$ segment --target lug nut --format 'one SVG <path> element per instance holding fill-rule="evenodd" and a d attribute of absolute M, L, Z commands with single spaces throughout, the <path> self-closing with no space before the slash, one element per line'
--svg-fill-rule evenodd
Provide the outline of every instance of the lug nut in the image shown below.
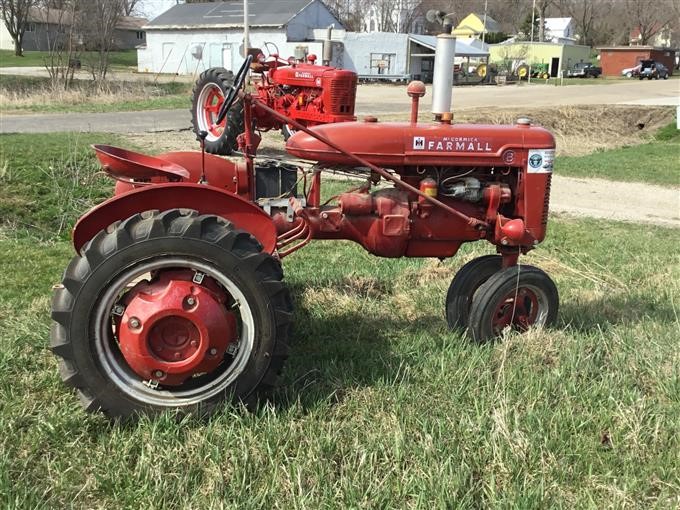
<path fill-rule="evenodd" d="M 174 358 L 176 359 L 180 359 L 181 357 L 181 353 L 177 352 L 174 354 Z"/>
<path fill-rule="evenodd" d="M 196 347 L 198 346 L 198 342 L 196 340 L 192 340 L 190 343 L 191 347 Z"/>
<path fill-rule="evenodd" d="M 211 348 L 210 347 L 209 351 L 208 351 L 211 356 L 215 356 L 217 353 L 218 352 L 217 348 L 213 348 L 215 347 Z"/>
<path fill-rule="evenodd" d="M 192 296 L 190 296 L 186 298 L 186 301 L 187 305 L 192 306 L 194 306 L 196 303 L 196 299 Z"/>
<path fill-rule="evenodd" d="M 128 323 L 129 327 L 133 328 L 134 329 L 138 328 L 141 326 L 141 322 L 138 318 L 134 317 L 132 317 L 129 321 Z"/>
<path fill-rule="evenodd" d="M 153 372 L 154 377 L 159 378 L 159 379 L 165 376 L 165 373 L 161 370 L 157 370 Z"/>

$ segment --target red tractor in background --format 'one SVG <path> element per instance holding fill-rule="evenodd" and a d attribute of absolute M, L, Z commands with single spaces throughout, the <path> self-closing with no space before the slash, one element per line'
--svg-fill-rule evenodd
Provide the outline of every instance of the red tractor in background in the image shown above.
<path fill-rule="evenodd" d="M 289 352 L 293 305 L 283 280 L 282 260 L 315 239 L 350 239 L 380 257 L 452 257 L 463 243 L 484 240 L 495 246 L 497 254 L 479 257 L 465 264 L 452 279 L 444 306 L 449 327 L 466 332 L 474 341 L 487 341 L 508 331 L 553 325 L 558 313 L 558 291 L 549 276 L 538 268 L 517 263 L 520 256 L 535 248 L 546 236 L 555 139 L 549 132 L 520 118 L 515 125 L 468 125 L 451 123 L 451 72 L 455 41 L 450 35 L 438 36 L 433 102 L 434 123 L 418 123 L 418 105 L 426 86 L 412 81 L 407 90 L 412 99 L 410 122 L 379 122 L 375 117 L 309 128 L 242 90 L 250 57 L 241 68 L 217 115 L 223 118 L 237 99 L 242 103 L 245 129 L 236 139 L 243 158 L 235 161 L 201 152 L 171 152 L 152 157 L 109 146 L 94 146 L 104 169 L 118 181 L 115 196 L 82 215 L 73 231 L 75 254 L 54 292 L 50 349 L 59 357 L 62 380 L 76 388 L 85 408 L 119 418 L 168 410 L 207 413 L 226 401 L 254 403 L 273 388 Z M 308 166 L 277 161 L 261 161 L 256 155 L 261 138 L 253 128 L 258 115 L 271 117 L 298 130 L 286 143 L 287 153 L 311 162 Z M 322 202 L 321 175 L 327 169 L 340 170 L 360 178 L 359 186 Z"/>
<path fill-rule="evenodd" d="M 262 103 L 307 127 L 322 124 L 357 120 L 354 114 L 357 80 L 357 73 L 326 66 L 315 65 L 316 55 L 293 57 L 287 60 L 281 59 L 277 53 L 272 53 L 267 59 L 258 49 L 252 49 L 253 62 L 251 66 L 255 88 L 253 93 Z M 237 136 L 244 131 L 243 104 L 240 100 L 235 101 L 224 119 L 218 119 L 218 114 L 226 96 L 234 83 L 234 73 L 223 68 L 211 68 L 201 74 L 195 85 L 192 96 L 192 127 L 197 136 L 202 132 L 207 133 L 205 140 L 205 150 L 211 154 L 228 155 L 237 148 Z M 294 131 L 291 124 L 257 110 L 253 116 L 255 130 L 262 131 L 280 128 L 286 141 Z"/>

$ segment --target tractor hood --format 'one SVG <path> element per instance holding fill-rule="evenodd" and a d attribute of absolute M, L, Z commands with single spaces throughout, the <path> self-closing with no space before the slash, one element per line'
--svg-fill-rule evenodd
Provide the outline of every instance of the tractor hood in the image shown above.
<path fill-rule="evenodd" d="M 519 166 L 525 164 L 526 153 L 519 152 L 528 149 L 553 149 L 555 145 L 554 137 L 545 129 L 526 124 L 508 125 L 427 124 L 365 122 L 327 124 L 311 128 L 311 130 L 327 138 L 347 151 L 363 158 L 376 165 L 392 167 L 423 165 L 467 164 L 489 166 Z M 355 160 L 335 150 L 301 130 L 289 139 L 286 146 L 287 152 L 296 157 L 328 164 L 358 166 Z"/>

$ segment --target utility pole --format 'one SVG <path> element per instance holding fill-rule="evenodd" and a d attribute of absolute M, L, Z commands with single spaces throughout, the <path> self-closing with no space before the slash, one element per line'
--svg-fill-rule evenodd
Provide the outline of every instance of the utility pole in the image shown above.
<path fill-rule="evenodd" d="M 243 55 L 244 59 L 247 58 L 249 46 L 249 19 L 248 4 L 248 0 L 244 0 L 244 8 L 243 6 L 244 14 L 244 28 L 243 51 Z"/>
<path fill-rule="evenodd" d="M 485 39 L 486 29 L 487 18 L 488 0 L 485 0 L 484 9 L 483 24 L 482 39 L 482 43 L 485 43 Z"/>
<path fill-rule="evenodd" d="M 531 57 L 533 50 L 534 29 L 535 25 L 535 18 L 536 0 L 533 0 L 532 8 L 531 25 L 531 35 L 530 40 L 529 57 Z M 528 82 L 530 85 L 531 81 L 532 67 L 531 62 L 531 58 L 529 58 L 528 68 Z"/>

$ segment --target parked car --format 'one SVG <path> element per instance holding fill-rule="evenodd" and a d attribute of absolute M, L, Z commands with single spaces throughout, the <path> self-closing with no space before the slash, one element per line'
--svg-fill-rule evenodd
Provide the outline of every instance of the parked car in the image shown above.
<path fill-rule="evenodd" d="M 641 80 L 645 78 L 650 79 L 660 79 L 658 78 L 668 79 L 670 73 L 667 67 L 663 64 L 659 62 L 652 60 L 642 60 L 641 63 L 641 68 L 639 72 L 639 79 Z"/>
<path fill-rule="evenodd" d="M 584 78 L 591 77 L 596 78 L 602 74 L 602 68 L 594 65 L 590 63 L 582 63 L 577 63 L 570 69 L 568 69 L 567 74 L 568 77 L 575 77 Z"/>
<path fill-rule="evenodd" d="M 640 71 L 641 65 L 639 64 L 633 67 L 627 68 L 626 68 L 621 71 L 621 75 L 626 77 L 631 78 L 635 76 L 638 76 Z"/>

